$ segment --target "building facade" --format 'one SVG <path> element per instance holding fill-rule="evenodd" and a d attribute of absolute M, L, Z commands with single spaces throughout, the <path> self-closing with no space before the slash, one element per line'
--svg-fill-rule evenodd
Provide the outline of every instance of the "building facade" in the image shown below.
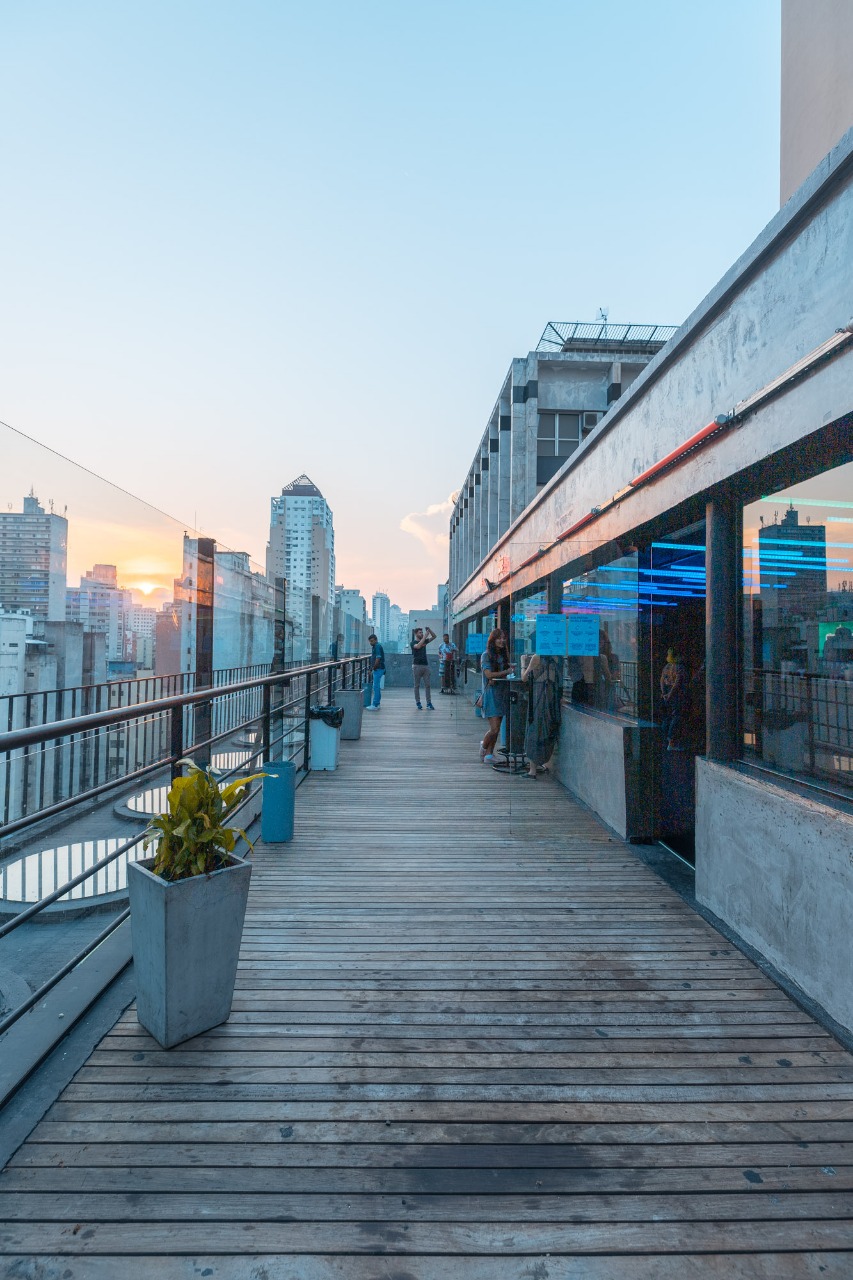
<path fill-rule="evenodd" d="M 386 592 L 376 592 L 372 598 L 372 619 L 373 627 L 379 641 L 384 645 L 390 640 L 396 638 L 391 636 L 391 601 Z"/>
<path fill-rule="evenodd" d="M 69 588 L 66 593 L 66 621 L 82 624 L 84 631 L 105 636 L 107 664 L 123 664 L 132 660 L 132 623 L 133 602 L 131 593 L 118 586 L 116 565 L 97 564 L 83 575 L 78 588 Z"/>
<path fill-rule="evenodd" d="M 450 586 L 452 595 L 546 485 L 588 437 L 614 401 L 628 388 L 675 330 L 671 327 L 648 325 L 615 325 L 603 320 L 592 324 L 549 322 L 535 351 L 511 362 L 468 473 L 456 497 L 451 518 Z"/>
<path fill-rule="evenodd" d="M 306 658 L 327 653 L 331 642 L 332 617 L 335 601 L 335 560 L 333 514 L 321 492 L 306 475 L 301 475 L 282 489 L 281 494 L 271 499 L 270 530 L 266 556 L 267 579 L 272 582 L 276 577 L 286 580 L 289 615 L 293 618 L 295 657 Z"/>
<path fill-rule="evenodd" d="M 853 319 L 853 136 L 851 129 L 724 278 L 516 515 L 497 534 L 469 473 L 451 524 L 451 605 L 458 644 L 498 622 L 509 630 L 516 655 L 532 652 L 552 624 L 563 648 L 566 695 L 556 769 L 562 781 L 620 834 L 636 841 L 658 841 L 695 866 L 697 897 L 846 1028 L 853 1029 L 853 873 Z M 677 666 L 682 691 L 674 706 L 663 696 Z"/>
<path fill-rule="evenodd" d="M 0 608 L 8 612 L 26 612 L 33 617 L 53 621 L 64 621 L 67 565 L 68 524 L 65 517 L 46 512 L 32 492 L 23 500 L 22 512 L 0 512 Z"/>

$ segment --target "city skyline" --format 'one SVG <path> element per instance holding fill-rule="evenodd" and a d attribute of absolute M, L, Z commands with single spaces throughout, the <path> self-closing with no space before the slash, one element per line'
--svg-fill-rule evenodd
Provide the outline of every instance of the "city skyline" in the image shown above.
<path fill-rule="evenodd" d="M 336 515 L 340 580 L 357 584 L 368 598 L 382 586 L 406 608 L 421 605 L 445 576 L 450 496 L 489 417 L 495 385 L 510 359 L 533 348 L 549 320 L 594 319 L 601 306 L 616 320 L 680 324 L 769 219 L 777 203 L 779 16 L 775 0 L 683 6 L 662 0 L 641 12 L 625 1 L 603 10 L 546 1 L 533 16 L 538 58 L 517 60 L 519 6 L 480 0 L 422 11 L 376 2 L 357 12 L 339 3 L 317 12 L 256 1 L 247 12 L 192 3 L 126 12 L 93 0 L 79 9 L 4 13 L 0 63 L 8 96 L 18 107 L 0 123 L 8 201 L 2 259 L 6 307 L 0 321 L 0 420 L 175 516 L 173 523 L 263 560 L 268 495 L 302 470 L 314 478 Z M 635 144 L 624 128 L 629 111 L 655 122 L 654 143 Z M 83 509 L 36 473 L 25 480 L 76 514 L 82 535 Z M 722 66 L 738 94 L 715 94 L 713 113 L 695 86 L 717 84 Z M 141 583 L 172 573 L 155 557 L 133 567 Z M 514 66 L 512 94 L 495 91 L 495 67 Z M 105 556 L 92 544 L 79 554 L 82 568 Z M 735 187 L 737 200 L 708 198 Z"/>

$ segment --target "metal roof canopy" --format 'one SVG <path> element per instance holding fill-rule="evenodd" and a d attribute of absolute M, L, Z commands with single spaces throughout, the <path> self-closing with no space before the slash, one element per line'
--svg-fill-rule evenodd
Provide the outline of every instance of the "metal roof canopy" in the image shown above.
<path fill-rule="evenodd" d="M 589 322 L 548 322 L 535 350 L 545 352 L 559 352 L 626 349 L 632 352 L 648 352 L 654 354 L 677 332 L 678 326 L 629 324 L 618 324 L 607 321 Z"/>

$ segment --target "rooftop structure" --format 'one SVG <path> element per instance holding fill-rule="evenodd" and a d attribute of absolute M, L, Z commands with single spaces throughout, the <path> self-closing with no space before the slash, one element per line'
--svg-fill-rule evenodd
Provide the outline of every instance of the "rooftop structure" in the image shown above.
<path fill-rule="evenodd" d="M 604 319 L 594 322 L 565 322 L 549 321 L 535 349 L 541 352 L 553 351 L 576 352 L 593 350 L 600 351 L 617 349 L 642 354 L 655 354 L 677 331 L 677 326 L 613 323 Z"/>

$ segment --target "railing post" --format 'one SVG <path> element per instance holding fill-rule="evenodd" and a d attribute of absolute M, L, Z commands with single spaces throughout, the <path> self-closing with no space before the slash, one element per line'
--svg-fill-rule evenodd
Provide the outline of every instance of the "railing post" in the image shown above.
<path fill-rule="evenodd" d="M 263 754 L 262 758 L 265 763 L 270 761 L 271 757 L 271 686 L 265 684 L 262 688 L 262 740 Z"/>
<path fill-rule="evenodd" d="M 310 671 L 306 675 L 306 687 L 304 707 L 304 749 L 303 768 L 306 773 L 309 769 L 310 751 L 310 709 L 311 703 L 312 681 L 313 677 Z"/>
<path fill-rule="evenodd" d="M 171 779 L 173 783 L 181 774 L 181 768 L 178 762 L 183 758 L 184 752 L 183 727 L 183 706 L 171 708 L 170 714 L 170 753 L 172 758 L 171 769 Z"/>
<path fill-rule="evenodd" d="M 740 706 L 738 676 L 740 641 L 740 601 L 742 590 L 742 558 L 740 528 L 740 508 L 732 498 L 716 498 L 706 504 L 706 744 L 708 759 L 726 762 L 737 759 L 741 750 L 739 716 L 733 712 Z"/>
<path fill-rule="evenodd" d="M 813 776 L 815 772 L 815 732 L 814 717 L 815 711 L 813 694 L 812 677 L 807 673 L 804 678 L 806 695 L 806 713 L 808 729 L 809 770 Z"/>

